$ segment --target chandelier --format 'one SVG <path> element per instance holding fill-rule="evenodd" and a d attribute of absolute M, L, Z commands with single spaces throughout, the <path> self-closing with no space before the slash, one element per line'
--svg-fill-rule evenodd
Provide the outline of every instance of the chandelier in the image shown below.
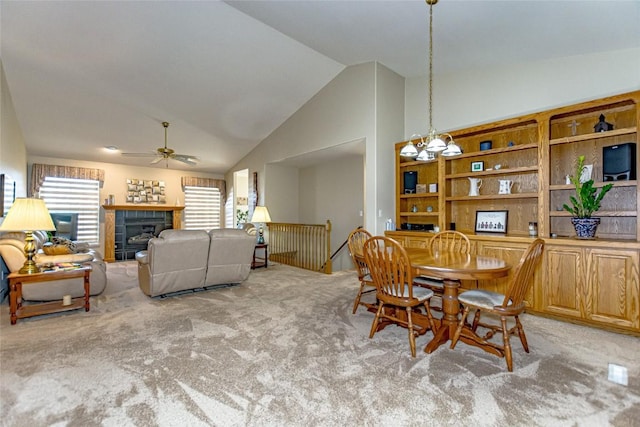
<path fill-rule="evenodd" d="M 400 151 L 400 156 L 414 158 L 421 161 L 434 160 L 436 153 L 440 152 L 444 156 L 454 156 L 462 153 L 461 149 L 454 141 L 452 135 L 445 133 L 438 135 L 432 124 L 433 101 L 432 103 L 433 69 L 433 7 L 439 0 L 425 0 L 429 7 L 429 69 L 428 92 L 428 115 L 429 133 L 427 142 L 426 143 L 420 134 L 414 134 L 406 145 Z M 412 143 L 414 136 L 418 136 L 420 140 L 417 144 Z M 418 148 L 423 148 L 419 153 Z M 448 143 L 444 142 L 448 139 Z"/>

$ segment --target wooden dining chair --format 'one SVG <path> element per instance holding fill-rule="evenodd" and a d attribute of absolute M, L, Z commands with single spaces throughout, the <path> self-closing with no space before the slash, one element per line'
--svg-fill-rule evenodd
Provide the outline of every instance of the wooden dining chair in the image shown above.
<path fill-rule="evenodd" d="M 408 254 L 398 242 L 390 238 L 382 236 L 376 236 L 367 240 L 364 245 L 364 256 L 374 283 L 376 287 L 376 295 L 378 299 L 378 308 L 371 327 L 370 338 L 374 336 L 384 318 L 394 323 L 408 328 L 408 333 L 412 357 L 416 356 L 415 338 L 430 329 L 435 333 L 436 331 L 430 308 L 429 300 L 434 295 L 432 290 L 413 286 L 413 271 Z M 427 315 L 428 326 L 417 330 L 412 318 L 413 310 L 423 305 Z M 395 310 L 383 309 L 387 306 L 406 310 L 406 318 Z"/>
<path fill-rule="evenodd" d="M 361 298 L 363 294 L 377 291 L 376 290 L 364 257 L 363 249 L 365 241 L 372 237 L 371 233 L 360 227 L 351 232 L 348 238 L 348 248 L 357 272 L 360 283 L 359 289 L 354 301 L 352 314 L 355 314 L 360 303 L 368 308 L 375 307 L 376 304 L 373 304 L 361 302 Z"/>
<path fill-rule="evenodd" d="M 436 233 L 429 241 L 428 247 L 432 252 L 453 251 L 463 253 L 469 253 L 471 245 L 467 236 L 459 231 L 451 230 L 447 230 Z M 442 279 L 420 275 L 414 278 L 414 284 L 418 286 L 424 287 L 432 290 L 436 296 L 432 301 L 431 308 L 437 311 L 442 311 L 442 304 L 438 305 L 433 305 L 433 300 L 441 300 L 444 293 L 444 283 Z"/>
<path fill-rule="evenodd" d="M 506 294 L 485 290 L 471 290 L 460 294 L 458 298 L 463 307 L 463 311 L 451 343 L 451 350 L 455 347 L 465 327 L 470 328 L 473 334 L 465 337 L 498 350 L 498 354 L 505 355 L 508 371 L 512 372 L 512 351 L 510 341 L 510 335 L 518 334 L 524 349 L 528 354 L 529 350 L 523 327 L 518 316 L 524 311 L 525 307 L 524 299 L 533 282 L 534 271 L 542 258 L 544 243 L 543 239 L 537 239 L 532 242 L 523 255 L 511 278 Z M 500 324 L 480 322 L 482 313 L 500 316 Z M 489 341 L 497 332 L 501 332 L 503 339 L 502 345 Z M 476 310 L 472 324 L 466 326 L 466 319 L 471 309 Z M 506 327 L 508 317 L 514 317 L 515 325 L 510 328 Z M 476 333 L 479 326 L 488 329 L 485 335 L 480 336 Z"/>

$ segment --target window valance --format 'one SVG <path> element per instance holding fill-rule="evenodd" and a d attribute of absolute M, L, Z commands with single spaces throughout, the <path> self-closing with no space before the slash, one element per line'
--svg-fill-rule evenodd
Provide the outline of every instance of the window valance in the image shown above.
<path fill-rule="evenodd" d="M 32 164 L 31 179 L 29 190 L 29 193 L 32 197 L 38 193 L 46 177 L 81 179 L 94 180 L 99 181 L 101 187 L 103 186 L 105 173 L 103 169 L 99 169 L 78 167 L 40 164 Z"/>
<path fill-rule="evenodd" d="M 217 179 L 196 177 L 192 177 L 182 176 L 181 179 L 181 183 L 183 190 L 185 186 L 203 187 L 216 188 L 220 191 L 221 195 L 221 200 L 226 201 L 226 181 L 222 179 Z"/>

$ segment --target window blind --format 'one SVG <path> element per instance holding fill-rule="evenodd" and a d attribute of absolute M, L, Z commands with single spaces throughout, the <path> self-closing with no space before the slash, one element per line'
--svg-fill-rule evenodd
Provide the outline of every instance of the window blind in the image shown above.
<path fill-rule="evenodd" d="M 212 229 L 220 228 L 221 214 L 220 216 L 221 196 L 219 189 L 211 187 L 206 187 L 184 186 L 185 202 L 184 217 L 185 229 L 192 230 L 196 230 L 203 229 L 208 231 Z"/>
<path fill-rule="evenodd" d="M 44 201 L 50 213 L 78 213 L 78 221 L 77 240 L 89 243 L 98 243 L 99 239 L 99 181 L 80 179 L 46 177 L 44 182 L 39 190 L 39 195 Z"/>

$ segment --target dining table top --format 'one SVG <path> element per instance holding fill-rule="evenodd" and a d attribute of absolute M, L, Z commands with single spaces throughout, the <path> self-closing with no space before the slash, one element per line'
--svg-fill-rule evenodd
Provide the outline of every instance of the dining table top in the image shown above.
<path fill-rule="evenodd" d="M 456 280 L 473 280 L 492 279 L 507 276 L 511 268 L 511 266 L 503 260 L 498 258 L 480 255 L 468 254 L 452 251 L 434 251 L 424 248 L 404 248 L 409 256 L 411 264 L 417 271 L 417 273 L 445 279 Z"/>

